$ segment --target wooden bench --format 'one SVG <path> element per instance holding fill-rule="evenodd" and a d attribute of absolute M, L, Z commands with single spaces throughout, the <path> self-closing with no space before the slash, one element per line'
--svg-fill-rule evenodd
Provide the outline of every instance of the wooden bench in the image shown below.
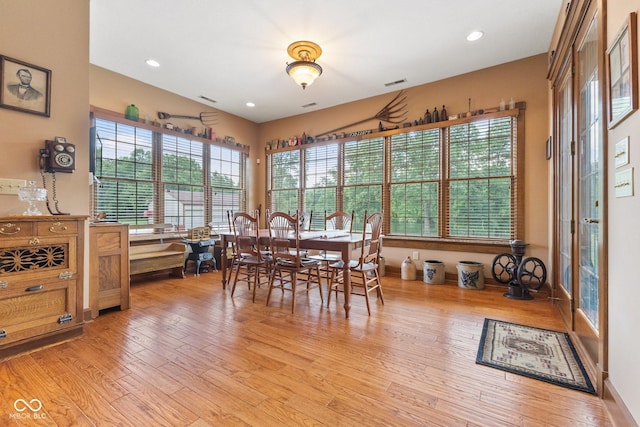
<path fill-rule="evenodd" d="M 178 277 L 184 278 L 183 268 L 185 260 L 185 254 L 186 246 L 181 243 L 156 243 L 143 245 L 131 246 L 129 249 L 130 275 L 152 272 L 170 269 L 172 270 L 172 274 Z"/>
<path fill-rule="evenodd" d="M 175 237 L 177 232 L 174 230 L 174 226 L 171 224 L 161 224 L 152 223 L 148 224 L 133 224 L 129 226 L 130 240 L 132 242 L 142 242 L 154 240 L 164 244 L 164 238 L 170 239 Z"/>

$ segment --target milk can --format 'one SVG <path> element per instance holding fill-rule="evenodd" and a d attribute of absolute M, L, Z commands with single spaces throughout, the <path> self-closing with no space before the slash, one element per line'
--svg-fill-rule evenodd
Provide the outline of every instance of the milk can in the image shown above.
<path fill-rule="evenodd" d="M 416 266 L 414 262 L 413 262 L 409 256 L 402 262 L 401 269 L 401 280 L 416 280 Z"/>

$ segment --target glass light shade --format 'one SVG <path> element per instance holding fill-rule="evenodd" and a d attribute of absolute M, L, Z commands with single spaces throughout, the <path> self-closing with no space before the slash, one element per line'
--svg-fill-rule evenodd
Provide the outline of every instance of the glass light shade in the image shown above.
<path fill-rule="evenodd" d="M 286 70 L 287 74 L 292 77 L 294 81 L 304 89 L 313 83 L 315 79 L 322 74 L 322 67 L 314 62 L 308 61 L 296 61 L 287 65 Z"/>

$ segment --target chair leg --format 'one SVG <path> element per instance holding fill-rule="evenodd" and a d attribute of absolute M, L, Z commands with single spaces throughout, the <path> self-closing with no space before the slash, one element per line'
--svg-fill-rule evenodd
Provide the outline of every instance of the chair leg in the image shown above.
<path fill-rule="evenodd" d="M 274 269 L 270 275 L 270 277 L 268 291 L 266 302 L 266 306 L 268 306 L 273 287 L 273 284 L 275 280 L 275 277 L 276 273 Z"/>
<path fill-rule="evenodd" d="M 362 272 L 362 278 L 364 285 L 364 293 L 368 314 L 370 317 L 370 309 L 369 290 L 368 286 L 366 283 L 367 278 L 366 277 L 366 273 Z"/>
<path fill-rule="evenodd" d="M 259 268 L 257 265 L 254 269 L 253 280 L 253 285 L 252 302 L 255 303 L 256 289 L 258 285 L 259 273 Z"/>
<path fill-rule="evenodd" d="M 292 311 L 291 309 L 292 314 L 293 314 L 295 310 L 296 294 L 296 289 L 297 275 L 295 271 L 294 270 L 291 274 L 291 280 L 292 300 Z"/>
<path fill-rule="evenodd" d="M 322 285 L 320 276 L 320 272 L 319 267 L 316 267 L 316 274 L 318 286 L 319 291 L 321 300 L 321 306 L 323 302 L 324 302 L 322 290 Z"/>
<path fill-rule="evenodd" d="M 383 306 L 384 304 L 384 300 L 382 288 L 380 279 L 377 269 L 375 272 L 377 280 L 377 284 L 378 284 L 376 291 L 377 289 L 377 294 Z"/>
<path fill-rule="evenodd" d="M 231 293 L 231 297 L 233 297 L 235 291 L 239 273 L 240 267 L 241 266 L 237 266 L 235 272 L 236 270 L 236 273 L 233 282 Z M 231 273 L 229 276 L 229 281 L 231 278 Z"/>

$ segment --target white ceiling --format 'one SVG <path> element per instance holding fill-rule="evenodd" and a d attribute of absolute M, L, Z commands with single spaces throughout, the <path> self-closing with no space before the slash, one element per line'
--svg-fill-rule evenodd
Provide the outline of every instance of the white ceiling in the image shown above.
<path fill-rule="evenodd" d="M 96 65 L 258 123 L 309 112 L 426 83 L 546 52 L 557 17 L 565 0 L 318 0 L 314 1 L 274 0 L 91 0 L 90 61 Z M 287 55 L 287 46 L 297 40 L 309 40 L 319 44 L 324 52 L 317 61 L 323 68 L 323 74 L 304 91 L 285 73 L 286 63 L 293 60 Z M 466 42 L 466 35 L 473 30 L 482 30 L 486 36 L 475 42 Z M 161 63 L 160 68 L 152 68 L 144 63 L 150 57 Z M 406 79 L 406 83 L 386 87 L 385 83 Z M 215 100 L 215 104 L 200 99 L 201 94 Z M 245 105 L 248 100 L 257 104 L 253 109 Z M 312 102 L 315 106 L 302 108 Z"/>

